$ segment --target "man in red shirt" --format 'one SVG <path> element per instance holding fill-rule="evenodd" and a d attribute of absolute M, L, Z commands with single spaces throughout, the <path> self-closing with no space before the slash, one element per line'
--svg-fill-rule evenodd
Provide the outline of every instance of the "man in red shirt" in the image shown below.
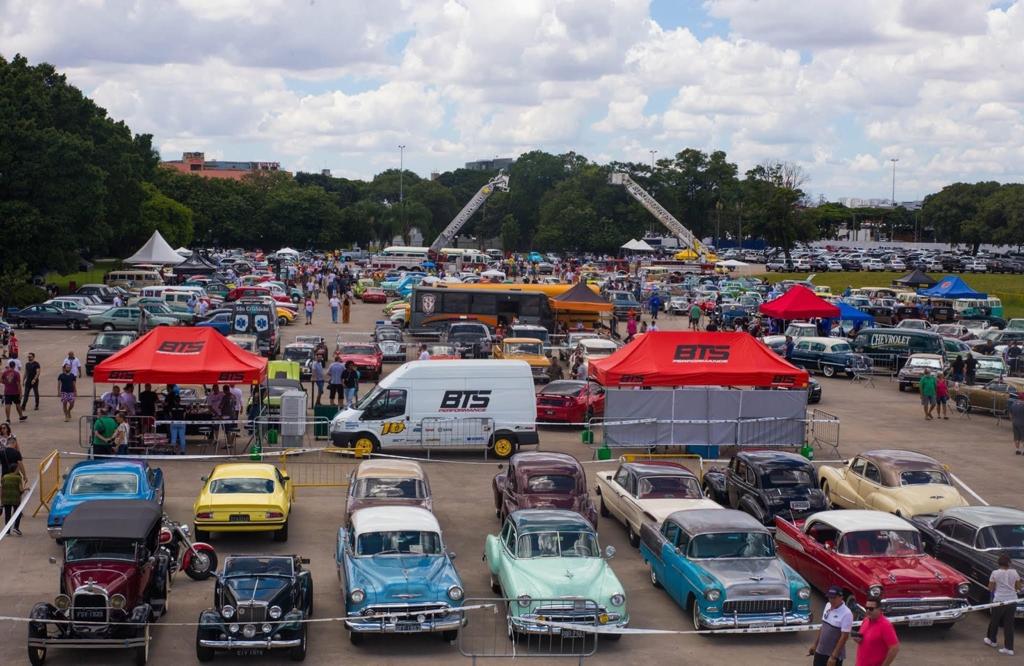
<path fill-rule="evenodd" d="M 27 418 L 24 414 L 21 405 L 21 376 L 17 369 L 16 361 L 12 360 L 8 362 L 8 367 L 0 376 L 0 382 L 3 386 L 3 398 L 6 420 L 10 421 L 11 406 L 14 406 L 19 416 L 19 420 L 23 421 Z"/>
<path fill-rule="evenodd" d="M 889 620 L 882 615 L 879 600 L 869 599 L 864 605 L 867 615 L 858 632 L 853 635 L 854 640 L 860 644 L 857 651 L 856 666 L 888 666 L 892 664 L 899 650 L 900 644 L 893 627 Z"/>

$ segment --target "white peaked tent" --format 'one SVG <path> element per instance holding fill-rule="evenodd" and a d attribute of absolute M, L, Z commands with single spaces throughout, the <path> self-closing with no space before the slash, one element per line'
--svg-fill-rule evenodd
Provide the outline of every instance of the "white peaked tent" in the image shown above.
<path fill-rule="evenodd" d="M 192 256 L 193 252 L 187 248 L 183 246 L 176 249 L 175 252 L 187 258 Z"/>
<path fill-rule="evenodd" d="M 277 255 L 298 255 L 299 253 L 297 250 L 287 247 L 281 249 L 276 252 Z"/>
<path fill-rule="evenodd" d="M 622 249 L 636 251 L 652 251 L 655 249 L 645 241 L 636 239 L 632 239 L 620 247 Z"/>
<path fill-rule="evenodd" d="M 185 257 L 177 253 L 167 242 L 158 231 L 154 231 L 148 241 L 132 256 L 123 261 L 128 264 L 168 264 L 175 265 L 185 261 Z"/>

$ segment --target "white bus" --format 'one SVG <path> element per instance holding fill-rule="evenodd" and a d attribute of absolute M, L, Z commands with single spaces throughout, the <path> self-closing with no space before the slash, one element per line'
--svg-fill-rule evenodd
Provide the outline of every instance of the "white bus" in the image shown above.
<path fill-rule="evenodd" d="M 378 254 L 371 257 L 371 268 L 381 270 L 422 270 L 424 262 L 428 261 L 428 248 L 413 246 L 389 246 Z"/>

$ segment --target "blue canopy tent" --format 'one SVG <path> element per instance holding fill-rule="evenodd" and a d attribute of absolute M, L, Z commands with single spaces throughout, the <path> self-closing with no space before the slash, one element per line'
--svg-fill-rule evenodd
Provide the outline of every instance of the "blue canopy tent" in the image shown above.
<path fill-rule="evenodd" d="M 839 319 L 845 322 L 864 323 L 873 324 L 875 320 L 873 316 L 860 310 L 852 305 L 839 301 L 837 305 L 840 311 Z"/>
<path fill-rule="evenodd" d="M 947 275 L 940 280 L 935 286 L 927 289 L 919 289 L 918 294 L 925 297 L 954 299 L 955 298 L 987 298 L 987 293 L 978 292 L 967 285 L 961 278 L 951 275 Z"/>

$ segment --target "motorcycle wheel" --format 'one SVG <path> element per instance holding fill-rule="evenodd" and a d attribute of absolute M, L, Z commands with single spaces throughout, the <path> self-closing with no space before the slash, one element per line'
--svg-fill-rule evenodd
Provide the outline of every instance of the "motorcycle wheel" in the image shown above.
<path fill-rule="evenodd" d="M 217 568 L 217 556 L 215 552 L 211 551 L 198 551 L 192 554 L 189 565 L 185 570 L 186 575 L 193 580 L 204 580 L 210 577 Z"/>

